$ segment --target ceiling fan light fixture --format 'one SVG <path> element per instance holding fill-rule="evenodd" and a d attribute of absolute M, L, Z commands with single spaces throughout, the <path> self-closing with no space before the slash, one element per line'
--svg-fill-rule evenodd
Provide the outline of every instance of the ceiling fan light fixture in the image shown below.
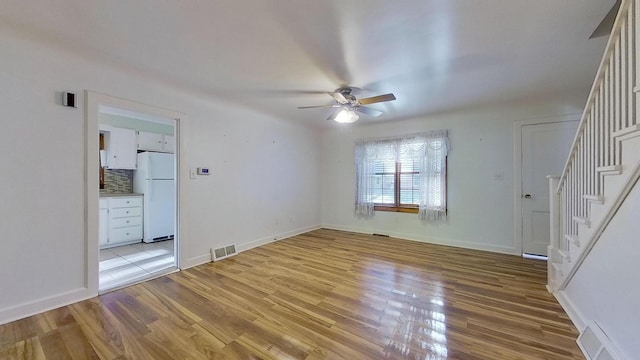
<path fill-rule="evenodd" d="M 332 97 L 335 103 L 324 105 L 306 106 L 298 107 L 298 109 L 331 108 L 340 109 L 336 111 L 332 111 L 327 120 L 333 120 L 339 123 L 352 123 L 358 120 L 360 116 L 356 113 L 364 114 L 370 117 L 377 117 L 382 115 L 383 111 L 361 105 L 366 105 L 390 101 L 396 100 L 395 94 L 390 93 L 359 99 L 351 93 L 353 88 L 345 87 L 337 89 L 335 92 L 328 92 L 327 94 Z"/>
<path fill-rule="evenodd" d="M 351 109 L 344 108 L 336 115 L 334 120 L 339 123 L 352 123 L 358 120 L 359 116 Z"/>

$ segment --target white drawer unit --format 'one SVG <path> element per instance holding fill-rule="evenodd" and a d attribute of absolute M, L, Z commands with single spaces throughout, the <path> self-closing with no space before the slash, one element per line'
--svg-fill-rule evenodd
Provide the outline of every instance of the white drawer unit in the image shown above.
<path fill-rule="evenodd" d="M 113 208 L 121 208 L 142 207 L 143 204 L 142 196 L 127 196 L 125 197 L 118 197 L 110 198 L 110 206 Z"/>
<path fill-rule="evenodd" d="M 101 248 L 108 245 L 108 239 L 109 227 L 108 229 L 109 221 L 109 208 L 108 210 L 109 200 L 106 198 L 101 198 L 99 201 L 99 245 Z"/>
<path fill-rule="evenodd" d="M 116 208 L 112 206 L 110 208 L 110 217 L 111 219 L 127 217 L 140 216 L 142 215 L 142 209 L 141 205 L 137 207 L 123 208 Z"/>
<path fill-rule="evenodd" d="M 116 238 L 121 242 L 128 242 L 134 240 L 138 243 L 142 238 L 142 226 L 133 226 L 133 227 L 111 228 L 111 237 Z"/>
<path fill-rule="evenodd" d="M 141 226 L 142 224 L 142 216 L 131 216 L 133 217 L 113 218 L 111 220 L 111 228 L 117 228 L 135 226 Z"/>
<path fill-rule="evenodd" d="M 101 206 L 100 221 L 100 248 L 105 248 L 123 245 L 140 242 L 143 236 L 143 196 L 133 195 L 135 196 L 122 196 L 104 197 L 100 199 Z M 106 204 L 106 217 L 103 211 Z M 106 234 L 106 241 L 104 238 Z"/>

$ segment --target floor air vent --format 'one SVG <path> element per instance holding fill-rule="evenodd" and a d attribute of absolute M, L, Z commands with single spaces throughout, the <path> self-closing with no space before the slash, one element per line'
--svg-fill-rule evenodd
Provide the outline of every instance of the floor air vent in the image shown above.
<path fill-rule="evenodd" d="M 230 244 L 232 245 L 227 245 L 216 249 L 212 249 L 212 251 L 213 261 L 217 261 L 234 255 L 237 253 L 235 244 Z"/>
<path fill-rule="evenodd" d="M 576 341 L 587 359 L 592 360 L 617 360 L 621 359 L 616 353 L 609 339 L 602 329 L 594 322 L 588 323 L 588 325 L 580 335 Z"/>

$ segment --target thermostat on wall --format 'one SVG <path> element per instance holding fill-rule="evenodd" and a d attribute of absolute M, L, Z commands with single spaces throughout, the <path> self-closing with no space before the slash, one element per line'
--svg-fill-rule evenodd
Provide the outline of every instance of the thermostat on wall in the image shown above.
<path fill-rule="evenodd" d="M 200 175 L 210 175 L 209 168 L 204 168 L 198 167 L 197 170 L 197 174 Z"/>

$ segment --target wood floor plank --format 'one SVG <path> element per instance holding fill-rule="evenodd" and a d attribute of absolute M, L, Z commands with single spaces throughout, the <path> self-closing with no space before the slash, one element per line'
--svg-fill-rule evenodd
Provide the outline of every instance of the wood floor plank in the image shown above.
<path fill-rule="evenodd" d="M 546 263 L 519 257 L 332 230 L 321 229 L 250 250 L 219 262 L 202 265 L 91 299 L 0 326 L 0 359 L 347 359 L 584 359 L 575 342 L 578 333 L 553 296 L 546 291 Z"/>
<path fill-rule="evenodd" d="M 63 360 L 72 358 L 59 331 L 52 331 L 40 337 L 40 341 L 43 351 L 46 355 L 47 359 L 56 360 Z"/>
<path fill-rule="evenodd" d="M 35 337 L 19 341 L 11 345 L 3 347 L 0 351 L 0 359 L 7 360 L 21 360 L 25 359 L 30 360 L 43 360 L 47 359 L 40 343 L 40 338 L 36 335 Z"/>
<path fill-rule="evenodd" d="M 85 334 L 83 333 L 81 328 L 76 324 L 72 324 L 67 326 L 60 328 L 59 332 L 61 337 L 61 343 L 64 344 L 69 354 L 69 359 L 80 360 L 88 359 L 86 360 L 100 359 L 91 345 Z"/>

